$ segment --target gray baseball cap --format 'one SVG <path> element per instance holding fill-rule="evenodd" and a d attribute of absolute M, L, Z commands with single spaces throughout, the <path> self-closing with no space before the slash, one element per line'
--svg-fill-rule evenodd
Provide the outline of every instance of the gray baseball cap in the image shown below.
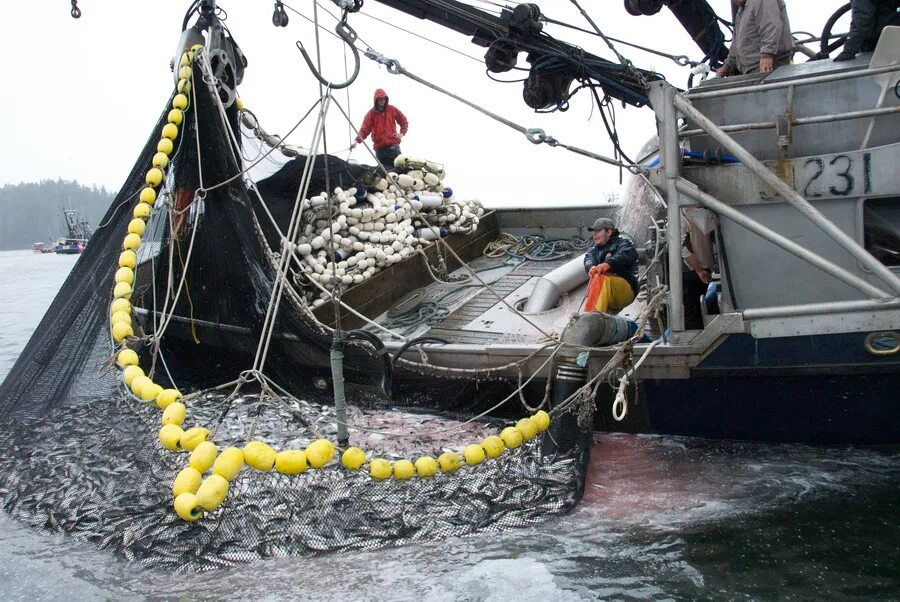
<path fill-rule="evenodd" d="M 614 222 L 609 218 L 601 217 L 594 221 L 593 226 L 588 228 L 588 231 L 593 231 L 607 229 L 616 229 Z"/>

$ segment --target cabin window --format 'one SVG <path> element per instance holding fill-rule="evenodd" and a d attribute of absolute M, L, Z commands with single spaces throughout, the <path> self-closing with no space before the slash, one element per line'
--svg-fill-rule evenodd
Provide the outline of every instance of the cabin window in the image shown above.
<path fill-rule="evenodd" d="M 886 266 L 895 267 L 900 267 L 900 197 L 893 197 L 889 198 L 869 199 L 864 201 L 863 211 L 864 221 L 864 241 L 865 247 L 869 252 Z"/>

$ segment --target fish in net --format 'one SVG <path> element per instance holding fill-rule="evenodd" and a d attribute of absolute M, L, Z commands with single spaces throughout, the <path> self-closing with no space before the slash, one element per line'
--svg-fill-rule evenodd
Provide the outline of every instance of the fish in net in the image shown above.
<path fill-rule="evenodd" d="M 312 376 L 325 373 L 334 333 L 311 313 L 311 306 L 336 294 L 335 270 L 320 288 L 307 277 L 282 288 L 283 311 L 273 312 L 283 256 L 297 249 L 284 240 L 302 184 L 308 190 L 382 186 L 371 170 L 328 156 L 297 158 L 259 184 L 245 180 L 236 137 L 240 113 L 235 105 L 225 110 L 215 92 L 199 84 L 187 94 L 174 93 L 134 167 L 89 244 L 0 389 L 1 501 L 9 514 L 39 528 L 72 534 L 136 561 L 174 568 L 205 569 L 263 558 L 354 548 L 370 548 L 526 525 L 572 508 L 581 496 L 590 442 L 590 395 L 576 395 L 558 407 L 510 425 L 509 415 L 490 419 L 477 400 L 462 401 L 449 390 L 515 389 L 515 384 L 424 373 L 429 392 L 388 401 L 368 394 L 351 394 L 346 422 L 351 430 L 350 445 L 366 451 L 361 463 L 343 462 L 331 443 L 321 462 L 313 461 L 312 448 L 337 440 L 335 409 L 308 385 Z M 345 344 L 347 377 L 364 381 L 383 368 L 383 349 L 370 336 Z M 263 446 L 266 458 L 280 449 L 303 455 L 304 470 L 283 470 L 250 452 L 250 441 Z M 179 480 L 201 444 L 213 454 L 196 469 L 202 480 L 186 486 Z M 430 215 L 443 223 L 477 225 L 477 209 Z M 236 471 L 223 478 L 213 462 L 231 448 L 242 454 Z M 317 235 L 334 215 L 304 222 Z M 440 467 L 422 471 L 410 461 L 425 456 Z M 179 81 L 202 81 L 199 61 Z M 173 510 L 173 493 L 190 506 L 190 513 Z M 204 487 L 223 483 L 222 491 L 203 497 Z M 213 325 L 198 337 L 196 324 Z M 264 332 L 278 333 L 261 346 Z"/>

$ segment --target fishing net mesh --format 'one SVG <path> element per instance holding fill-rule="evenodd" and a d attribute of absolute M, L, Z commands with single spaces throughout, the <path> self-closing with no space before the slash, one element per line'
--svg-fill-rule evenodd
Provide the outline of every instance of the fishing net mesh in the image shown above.
<path fill-rule="evenodd" d="M 224 504 L 195 522 L 185 522 L 172 511 L 172 481 L 187 464 L 187 454 L 165 450 L 158 441 L 160 410 L 131 396 L 122 386 L 108 324 L 113 279 L 122 242 L 168 111 L 160 118 L 127 180 L 34 334 L 0 388 L 0 500 L 9 514 L 35 527 L 71 534 L 147 564 L 183 569 L 205 569 L 263 558 L 444 538 L 525 525 L 571 509 L 581 496 L 590 442 L 590 420 L 578 427 L 578 403 L 554 419 L 548 431 L 495 459 L 430 478 L 376 482 L 364 471 L 349 471 L 337 461 L 295 476 L 245 469 L 231 482 Z M 323 373 L 333 337 L 304 310 L 303 291 L 294 286 L 285 296 L 263 371 L 279 388 L 250 383 L 217 391 L 199 391 L 235 379 L 252 364 L 270 299 L 281 232 L 286 230 L 306 158 L 299 157 L 258 185 L 265 207 L 243 178 L 229 142 L 229 125 L 237 131 L 237 111 L 222 112 L 206 86 L 197 86 L 141 246 L 132 303 L 136 309 L 136 339 L 129 343 L 158 383 L 192 393 L 187 426 L 205 425 L 219 449 L 257 439 L 280 449 L 302 449 L 316 438 L 337 439 L 335 416 L 326 393 L 312 387 L 312 376 Z M 510 421 L 497 418 L 467 419 L 484 408 L 481 401 L 514 391 L 514 383 L 442 379 L 427 374 L 409 386 L 418 392 L 387 400 L 365 388 L 349 395 L 350 443 L 389 460 L 439 454 L 496 433 Z M 316 161 L 310 191 L 364 183 L 373 173 L 330 156 Z M 370 343 L 347 344 L 347 375 L 365 382 L 384 369 L 384 359 Z"/>

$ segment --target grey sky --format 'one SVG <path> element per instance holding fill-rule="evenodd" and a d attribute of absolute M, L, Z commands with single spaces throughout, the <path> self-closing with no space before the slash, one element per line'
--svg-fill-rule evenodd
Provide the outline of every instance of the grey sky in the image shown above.
<path fill-rule="evenodd" d="M 0 135 L 5 142 L 0 169 L 0 184 L 60 177 L 117 189 L 126 177 L 174 85 L 168 63 L 175 50 L 187 1 L 79 0 L 82 19 L 71 19 L 68 1 L 6 2 L 0 24 L 0 47 L 5 58 Z M 357 127 L 371 104 L 373 89 L 382 86 L 410 120 L 410 131 L 402 146 L 404 153 L 444 163 L 448 174 L 445 182 L 466 198 L 478 198 L 490 206 L 590 203 L 600 200 L 603 192 L 618 189 L 618 170 L 561 150 L 529 144 L 522 135 L 364 58 L 360 75 L 349 91 L 350 112 Z M 349 21 L 360 36 L 360 46 L 370 45 L 415 73 L 527 127 L 540 127 L 563 142 L 610 155 L 611 145 L 587 93 L 577 94 L 568 112 L 537 116 L 521 100 L 522 83 L 499 84 L 487 79 L 481 58 L 485 52 L 463 36 L 367 0 L 361 14 L 351 15 Z M 312 25 L 291 11 L 288 29 L 271 26 L 271 0 L 218 0 L 228 14 L 227 24 L 250 61 L 240 94 L 269 133 L 286 133 L 317 98 L 319 88 L 294 45 L 299 38 L 309 50 L 316 48 Z M 652 17 L 630 17 L 619 0 L 581 0 L 605 34 L 699 60 L 700 52 L 667 9 Z M 846 2 L 839 0 L 787 0 L 793 30 L 819 33 L 826 18 Z M 655 131 L 651 110 L 618 107 L 616 113 L 624 149 L 633 155 Z M 685 87 L 689 71 L 668 60 L 625 47 L 618 48 L 639 67 L 658 70 L 677 86 Z M 343 81 L 345 55 L 340 41 L 325 33 L 321 37 L 325 75 Z M 350 136 L 345 119 L 333 109 L 327 130 L 329 150 L 346 159 Z M 546 32 L 610 59 L 611 55 L 598 38 L 551 25 Z M 538 2 L 547 16 L 585 28 L 590 27 L 568 0 L 555 0 Z M 384 20 L 480 60 L 475 61 L 383 24 L 371 17 Z M 314 122 L 310 118 L 288 142 L 308 147 Z M 298 0 L 286 3 L 312 18 L 312 0 Z M 730 0 L 710 1 L 723 17 L 730 18 Z M 320 9 L 321 23 L 332 31 L 335 20 Z M 350 157 L 366 161 L 365 151 L 359 146 Z M 494 10 L 493 3 L 470 1 L 481 9 Z M 347 93 L 339 92 L 336 99 L 347 108 Z M 323 6 L 335 14 L 333 3 L 323 0 Z M 519 79 L 516 71 L 497 77 Z"/>

